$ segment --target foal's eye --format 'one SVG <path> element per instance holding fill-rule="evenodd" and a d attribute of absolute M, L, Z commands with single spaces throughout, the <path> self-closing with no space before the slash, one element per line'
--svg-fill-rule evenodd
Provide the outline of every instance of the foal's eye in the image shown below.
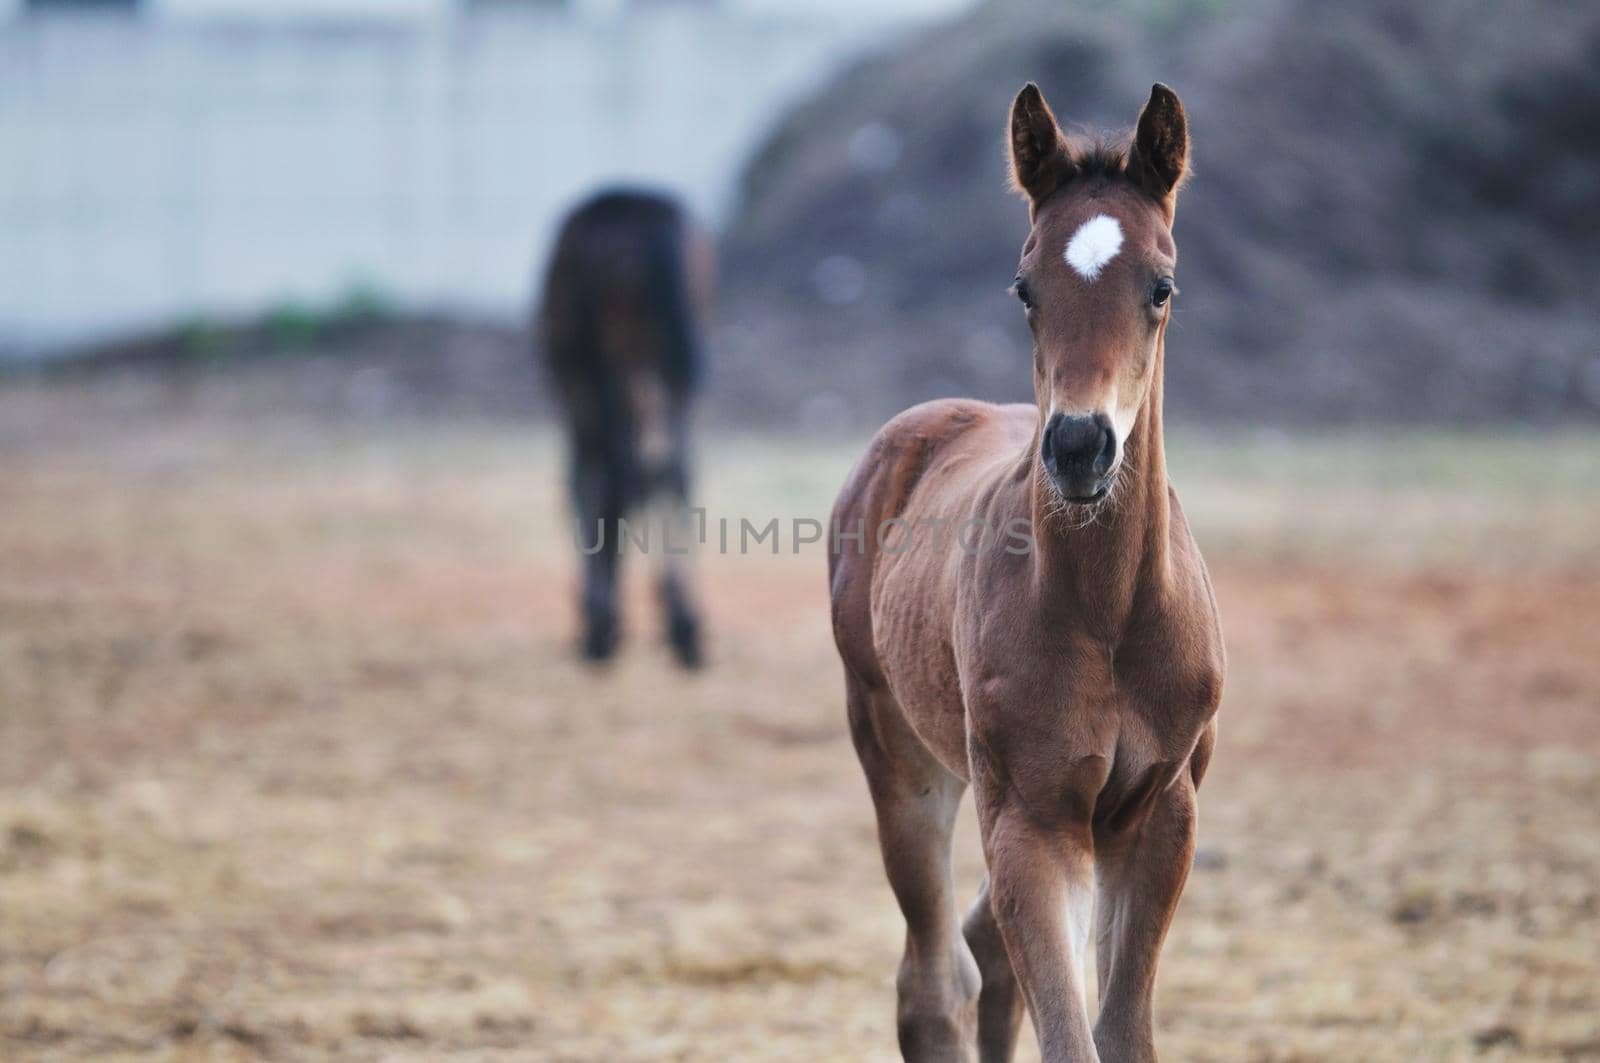
<path fill-rule="evenodd" d="M 1031 310 L 1034 306 L 1032 295 L 1024 279 L 1019 275 L 1013 281 L 1011 289 L 1025 308 Z"/>
<path fill-rule="evenodd" d="M 1152 305 L 1159 308 L 1165 306 L 1174 292 L 1175 288 L 1172 279 L 1164 277 L 1158 280 L 1153 287 L 1150 296 Z"/>

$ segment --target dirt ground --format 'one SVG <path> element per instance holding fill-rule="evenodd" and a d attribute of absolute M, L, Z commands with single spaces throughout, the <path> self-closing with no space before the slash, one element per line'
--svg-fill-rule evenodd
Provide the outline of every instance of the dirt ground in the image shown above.
<path fill-rule="evenodd" d="M 629 652 L 604 674 L 570 659 L 572 580 L 553 440 L 538 429 L 472 424 L 333 428 L 286 421 L 134 420 L 31 392 L 0 394 L 0 1058 L 720 1060 L 894 1059 L 893 986 L 902 926 L 879 867 L 868 800 L 849 746 L 824 608 L 822 552 L 700 559 L 712 637 L 710 669 L 689 678 L 669 666 L 643 581 L 633 580 Z M 1215 578 L 1232 655 L 1218 753 L 1202 795 L 1201 850 L 1162 963 L 1157 1038 L 1167 1060 L 1600 1059 L 1600 518 L 1594 437 L 1299 439 L 1174 440 L 1173 463 Z M 724 438 L 708 444 L 704 478 L 712 516 L 822 514 L 852 445 Z M 981 861 L 969 815 L 962 828 L 958 880 L 975 889 Z"/>

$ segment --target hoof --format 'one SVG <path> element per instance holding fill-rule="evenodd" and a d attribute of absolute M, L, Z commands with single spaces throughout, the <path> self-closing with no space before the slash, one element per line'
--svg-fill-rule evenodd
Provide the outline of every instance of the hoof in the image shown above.
<path fill-rule="evenodd" d="M 615 655 L 619 640 L 615 626 L 591 626 L 586 632 L 581 644 L 581 656 L 588 662 L 603 662 L 611 660 Z"/>
<path fill-rule="evenodd" d="M 699 669 L 704 663 L 698 625 L 696 621 L 687 617 L 678 617 L 672 622 L 669 637 L 671 647 L 680 666 L 689 670 Z"/>

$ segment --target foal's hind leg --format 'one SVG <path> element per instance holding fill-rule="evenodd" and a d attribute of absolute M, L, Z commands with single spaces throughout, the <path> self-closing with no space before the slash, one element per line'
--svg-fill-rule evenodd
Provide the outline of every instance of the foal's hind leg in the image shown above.
<path fill-rule="evenodd" d="M 965 938 L 979 967 L 982 983 L 978 1006 L 978 1046 L 980 1063 L 1010 1063 L 1026 1006 L 991 906 L 990 878 L 986 875 L 982 887 L 967 916 L 963 928 Z"/>
<path fill-rule="evenodd" d="M 923 746 L 886 690 L 869 690 L 852 677 L 847 684 L 852 735 L 875 805 L 881 849 L 887 875 L 908 926 L 898 980 L 897 1030 L 902 1054 L 907 1061 L 961 1061 L 970 1059 L 980 975 L 960 929 L 954 899 L 951 858 L 951 835 L 965 783 L 945 769 Z"/>

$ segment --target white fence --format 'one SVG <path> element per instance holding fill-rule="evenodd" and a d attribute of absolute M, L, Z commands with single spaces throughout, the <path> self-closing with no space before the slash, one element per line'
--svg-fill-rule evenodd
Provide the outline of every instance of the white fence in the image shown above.
<path fill-rule="evenodd" d="M 282 300 L 326 301 L 354 285 L 374 289 L 406 304 L 457 307 L 499 315 L 521 314 L 560 210 L 600 180 L 666 182 L 715 220 L 727 210 L 739 166 L 782 106 L 813 85 L 849 54 L 906 25 L 900 20 L 764 14 L 668 7 L 607 20 L 553 11 L 380 23 L 193 22 L 139 17 L 19 18 L 0 24 L 0 353 L 25 354 L 68 340 L 193 316 L 249 312 Z"/>

